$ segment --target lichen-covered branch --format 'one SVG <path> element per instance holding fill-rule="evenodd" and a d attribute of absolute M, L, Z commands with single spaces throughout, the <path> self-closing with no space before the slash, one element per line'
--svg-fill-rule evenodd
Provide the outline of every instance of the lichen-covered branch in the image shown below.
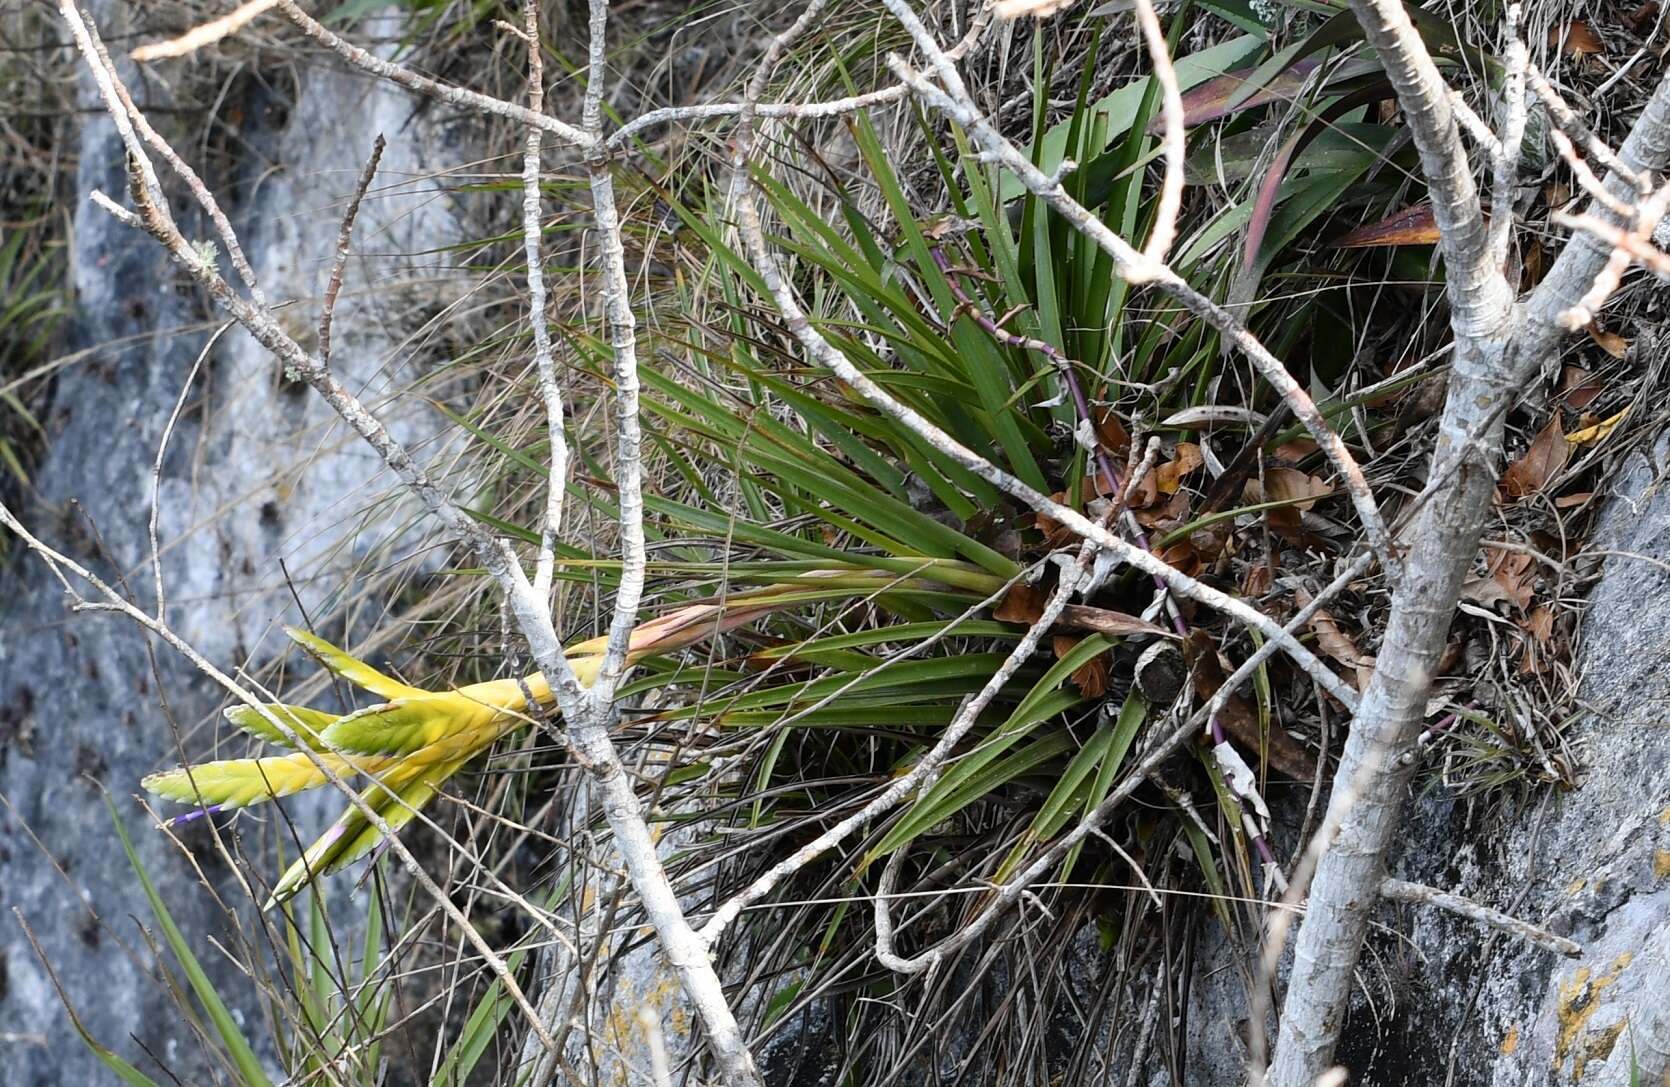
<path fill-rule="evenodd" d="M 1489 262 L 1482 217 L 1443 84 L 1401 7 L 1390 0 L 1357 0 L 1356 8 L 1390 72 L 1421 152 L 1439 214 L 1452 310 L 1456 355 L 1432 461 L 1455 466 L 1437 477 L 1438 492 L 1412 524 L 1405 578 L 1397 588 L 1373 679 L 1353 720 L 1324 826 L 1338 827 L 1317 865 L 1308 909 L 1300 929 L 1269 1082 L 1280 1087 L 1308 1087 L 1331 1069 L 1358 955 L 1401 818 L 1412 762 L 1402 757 L 1416 738 L 1464 578 L 1471 568 L 1500 469 L 1503 420 L 1531 377 L 1554 362 L 1564 330 L 1560 318 L 1591 289 L 1613 252 L 1589 234 L 1574 237 L 1531 297 L 1516 306 Z M 1659 85 L 1619 154 L 1629 177 L 1662 169 L 1670 155 L 1670 84 L 1670 77 Z M 1630 197 L 1634 188 L 1616 171 L 1606 183 L 1621 200 Z"/>

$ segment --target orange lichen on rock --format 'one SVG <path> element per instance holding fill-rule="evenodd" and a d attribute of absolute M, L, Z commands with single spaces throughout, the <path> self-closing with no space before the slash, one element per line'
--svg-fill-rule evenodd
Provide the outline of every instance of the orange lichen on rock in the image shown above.
<path fill-rule="evenodd" d="M 1632 952 L 1623 952 L 1615 958 L 1604 974 L 1593 976 L 1588 966 L 1579 967 L 1569 980 L 1561 983 L 1557 993 L 1556 1015 L 1559 1026 L 1553 1061 L 1556 1067 L 1562 1066 L 1569 1053 L 1573 1059 L 1571 1076 L 1574 1081 L 1580 1079 L 1590 1059 L 1605 1059 L 1627 1020 L 1622 1020 L 1600 1031 L 1592 1038 L 1584 1037 L 1588 1022 L 1598 1008 L 1598 995 L 1615 983 L 1632 960 Z"/>

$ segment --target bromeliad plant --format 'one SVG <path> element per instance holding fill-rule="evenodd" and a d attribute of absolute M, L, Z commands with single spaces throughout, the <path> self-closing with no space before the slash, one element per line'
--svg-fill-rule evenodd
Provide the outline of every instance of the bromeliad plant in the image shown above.
<path fill-rule="evenodd" d="M 753 785 L 768 790 L 785 774 L 788 735 L 809 729 L 884 730 L 906 740 L 884 758 L 905 765 L 995 666 L 998 655 L 969 650 L 892 664 L 944 635 L 947 615 L 993 593 L 1060 543 L 1051 526 L 1018 517 L 994 488 L 841 391 L 807 381 L 751 308 L 766 293 L 757 272 L 714 225 L 726 217 L 719 199 L 700 191 L 661 194 L 703 256 L 692 280 L 673 283 L 682 317 L 657 335 L 669 369 L 645 369 L 647 435 L 679 478 L 646 499 L 660 553 L 688 568 L 711 563 L 716 546 L 750 551 L 723 571 L 801 569 L 803 580 L 713 602 L 695 602 L 642 626 L 632 642 L 634 663 L 666 655 L 719 631 L 840 597 L 883 596 L 890 625 L 823 631 L 754 655 L 769 675 L 708 667 L 704 702 L 661 712 L 664 720 L 703 718 L 768 732 Z M 1199 430 L 1222 375 L 1217 337 L 1162 305 L 1137 311 L 1106 257 L 1030 195 L 1015 192 L 963 144 L 935 158 L 951 214 L 922 224 L 874 126 L 859 114 L 851 131 L 882 208 L 832 183 L 838 226 L 799 191 L 764 173 L 757 179 L 783 227 L 778 241 L 822 286 L 822 332 L 897 396 L 1028 483 L 1083 507 L 1118 490 L 1096 460 L 1123 456 L 1123 415 L 1170 421 L 1174 438 Z M 199 807 L 186 820 L 318 787 L 331 773 L 372 778 L 361 797 L 393 830 L 406 825 L 465 765 L 552 702 L 543 677 L 497 679 L 434 692 L 402 684 L 309 635 L 294 635 L 333 671 L 387 701 L 343 716 L 284 704 L 230 709 L 231 723 L 266 742 L 309 749 L 171 771 L 146 779 L 152 792 Z M 1121 698 L 1122 711 L 1087 732 L 1074 718 L 1106 691 L 1106 656 L 1118 636 L 1057 638 L 1055 667 L 1020 672 L 972 752 L 930 787 L 876 845 L 880 853 L 901 848 L 1003 788 L 1052 779 L 1021 851 L 1106 794 L 1147 710 L 1140 698 Z M 1237 273 L 1230 240 L 1245 232 L 1241 275 L 1265 272 L 1302 235 L 1319 231 L 1345 191 L 1387 201 L 1394 186 L 1362 184 L 1385 164 L 1389 130 L 1355 121 L 1362 66 L 1305 87 L 1292 112 L 1309 117 L 1266 191 L 1189 225 L 1176 265 L 1203 288 L 1224 287 Z M 1140 236 L 1150 214 L 1142 168 L 1156 156 L 1157 88 L 1144 80 L 1092 102 L 1093 45 L 1071 118 L 1049 128 L 1042 95 L 1035 115 L 1034 158 L 1048 169 L 1069 158 L 1088 164 L 1068 178 L 1074 193 L 1128 236 Z M 1327 492 L 1313 486 L 1246 505 L 1238 489 L 1194 510 L 1183 489 L 1202 461 L 1183 441 L 1137 496 L 1138 518 L 1171 562 L 1194 571 L 1229 563 L 1232 518 L 1266 514 L 1277 531 Z M 1227 71 L 1261 55 L 1257 36 L 1234 38 L 1180 63 L 1194 124 L 1242 124 L 1299 93 L 1294 74 L 1344 41 L 1335 19 L 1298 49 L 1272 53 L 1255 71 Z M 353 806 L 277 881 L 270 904 L 373 850 L 382 831 Z M 538 440 L 522 445 L 477 417 L 459 420 L 516 471 L 545 472 Z M 1263 314 L 1283 355 L 1301 347 L 1326 314 L 1302 303 Z M 606 380 L 610 345 L 572 329 L 574 355 Z M 568 650 L 582 681 L 597 669 L 602 646 L 596 639 Z M 1012 624 L 962 623 L 966 638 L 1012 638 Z M 1253 168 L 1229 175 L 1194 170 L 1196 183 L 1245 184 Z M 721 320 L 704 324 L 701 290 L 722 294 Z M 1347 410 L 1321 382 L 1343 376 L 1312 371 L 1325 410 Z M 573 493 L 608 518 L 608 494 L 576 486 Z M 538 539 L 492 512 L 478 512 L 497 531 Z M 1139 607 L 1143 593 L 1127 577 L 1109 590 Z M 1346 124 L 1347 147 L 1309 143 Z M 902 578 L 933 583 L 935 600 L 908 592 Z M 1259 698 L 1259 725 L 1268 729 L 1267 680 Z M 607 478 L 605 465 L 586 462 L 590 477 Z M 1209 883 L 1217 866 L 1198 848 Z"/>
<path fill-rule="evenodd" d="M 506 735 L 532 722 L 555 699 L 543 674 L 497 679 L 436 692 L 402 683 L 309 632 L 288 627 L 287 634 L 336 676 L 386 701 L 343 715 L 285 703 L 231 706 L 224 713 L 229 722 L 264 743 L 293 749 L 291 754 L 208 762 L 147 776 L 142 785 L 153 794 L 197 807 L 172 821 L 177 824 L 314 789 L 336 778 L 370 777 L 360 799 L 395 832 L 407 825 L 456 773 Z M 862 596 L 898 600 L 916 596 L 991 594 L 1004 588 L 1004 579 L 964 563 L 924 559 L 909 563 L 909 572 L 827 566 L 795 579 L 720 600 L 687 604 L 637 627 L 630 641 L 628 663 L 666 655 L 781 610 Z M 358 805 L 351 805 L 280 877 L 263 908 L 284 902 L 317 877 L 336 871 L 376 849 L 384 833 Z M 581 684 L 590 685 L 603 661 L 607 639 L 599 637 L 571 646 L 566 653 Z M 1120 623 L 1120 616 L 1081 616 L 1082 623 Z"/>

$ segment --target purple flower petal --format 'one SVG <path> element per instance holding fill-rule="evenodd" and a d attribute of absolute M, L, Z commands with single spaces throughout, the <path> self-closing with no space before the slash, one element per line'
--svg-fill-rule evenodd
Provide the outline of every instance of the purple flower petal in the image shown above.
<path fill-rule="evenodd" d="M 172 827 L 177 827 L 187 824 L 205 816 L 217 814 L 225 810 L 225 805 L 217 803 L 196 809 L 170 819 L 167 824 Z"/>

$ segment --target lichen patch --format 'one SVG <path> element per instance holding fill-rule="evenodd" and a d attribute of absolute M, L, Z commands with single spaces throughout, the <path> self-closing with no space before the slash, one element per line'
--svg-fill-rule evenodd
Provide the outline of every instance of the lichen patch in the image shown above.
<path fill-rule="evenodd" d="M 1584 1036 L 1588 1022 L 1599 1008 L 1598 996 L 1615 983 L 1632 960 L 1634 954 L 1626 951 L 1617 956 L 1603 974 L 1595 977 L 1588 966 L 1579 967 L 1568 980 L 1560 983 L 1556 1003 L 1556 1017 L 1559 1026 L 1553 1061 L 1556 1068 L 1563 1066 L 1568 1053 L 1573 1057 L 1571 1077 L 1574 1082 L 1580 1079 L 1589 1060 L 1602 1058 L 1601 1048 L 1608 1054 L 1625 1020 L 1620 1020 L 1589 1037 Z"/>

